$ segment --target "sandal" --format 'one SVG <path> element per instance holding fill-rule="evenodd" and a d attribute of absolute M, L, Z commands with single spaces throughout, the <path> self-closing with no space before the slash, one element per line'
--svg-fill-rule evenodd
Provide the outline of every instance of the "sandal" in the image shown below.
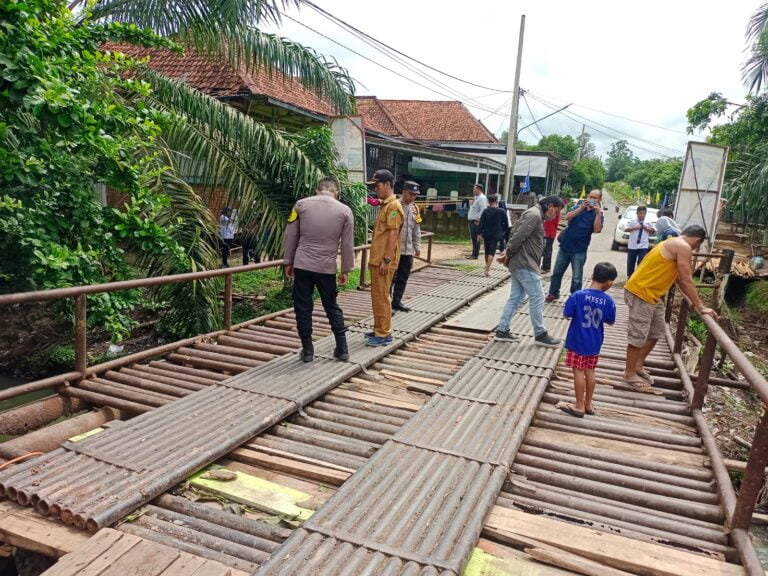
<path fill-rule="evenodd" d="M 651 385 L 651 387 L 654 383 L 654 382 L 653 378 L 646 372 L 642 371 L 637 371 L 636 374 Z"/>
<path fill-rule="evenodd" d="M 579 411 L 575 409 L 572 405 L 562 401 L 561 401 L 556 404 L 556 408 L 572 416 L 579 418 L 583 418 L 585 413 Z"/>
<path fill-rule="evenodd" d="M 595 415 L 596 413 L 594 409 L 587 409 L 589 410 L 585 410 L 585 414 L 591 416 Z"/>
<path fill-rule="evenodd" d="M 652 388 L 651 384 L 644 380 L 640 381 L 634 381 L 630 380 L 622 379 L 621 384 L 637 391 L 642 392 L 646 392 L 651 390 Z"/>

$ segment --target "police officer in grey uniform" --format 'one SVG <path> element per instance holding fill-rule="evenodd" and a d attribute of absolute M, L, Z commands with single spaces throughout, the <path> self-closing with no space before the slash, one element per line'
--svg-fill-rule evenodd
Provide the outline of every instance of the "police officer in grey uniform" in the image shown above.
<path fill-rule="evenodd" d="M 339 186 L 335 178 L 327 177 L 320 180 L 315 196 L 299 200 L 295 205 L 289 218 L 284 237 L 284 255 L 286 274 L 294 279 L 293 294 L 297 328 L 302 343 L 301 360 L 310 363 L 314 358 L 314 350 L 312 342 L 312 332 L 313 290 L 317 288 L 336 341 L 334 356 L 340 360 L 348 360 L 349 356 L 346 339 L 343 313 L 336 300 L 337 292 L 336 284 L 337 254 L 341 245 L 342 266 L 338 279 L 339 285 L 346 285 L 348 272 L 354 269 L 354 221 L 351 209 L 337 200 Z"/>
<path fill-rule="evenodd" d="M 402 301 L 412 267 L 414 256 L 419 257 L 421 248 L 421 233 L 420 224 L 422 219 L 418 207 L 414 202 L 420 191 L 419 183 L 413 181 L 404 181 L 401 198 L 401 202 L 405 215 L 403 226 L 401 230 L 400 245 L 400 260 L 392 284 L 392 310 L 407 312 L 411 309 L 406 307 Z"/>

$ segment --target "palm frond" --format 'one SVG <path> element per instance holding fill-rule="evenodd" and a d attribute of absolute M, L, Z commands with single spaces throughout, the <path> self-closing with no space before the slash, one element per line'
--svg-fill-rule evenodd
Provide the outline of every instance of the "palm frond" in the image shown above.
<path fill-rule="evenodd" d="M 746 38 L 749 45 L 748 50 L 750 55 L 742 67 L 742 78 L 750 93 L 758 93 L 768 84 L 768 2 L 756 10 L 750 19 L 747 28 Z"/>
<path fill-rule="evenodd" d="M 166 78 L 146 68 L 140 77 L 151 84 L 153 89 L 150 99 L 153 106 L 175 114 L 179 119 L 164 135 L 166 142 L 177 155 L 175 162 L 182 172 L 207 186 L 209 192 L 219 188 L 226 190 L 229 204 L 238 208 L 241 225 L 257 221 L 261 235 L 269 240 L 266 250 L 279 254 L 286 219 L 295 200 L 312 192 L 322 174 L 306 155 L 290 140 L 277 131 L 257 122 L 235 109 L 180 82 Z"/>
<path fill-rule="evenodd" d="M 207 25 L 217 29 L 255 26 L 261 23 L 279 23 L 281 19 L 281 11 L 289 6 L 298 6 L 301 0 L 219 0 L 215 2 L 208 0 L 97 0 L 89 14 L 83 12 L 80 17 L 89 17 L 93 19 L 135 24 L 140 28 L 148 28 L 163 36 L 172 36 L 201 25 Z"/>

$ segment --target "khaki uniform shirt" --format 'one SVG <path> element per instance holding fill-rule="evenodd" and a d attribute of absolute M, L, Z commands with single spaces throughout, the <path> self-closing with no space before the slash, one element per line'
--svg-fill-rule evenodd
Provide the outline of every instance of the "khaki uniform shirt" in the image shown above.
<path fill-rule="evenodd" d="M 397 230 L 399 234 L 404 221 L 404 211 L 401 204 L 393 193 L 389 198 L 381 202 L 378 216 L 374 225 L 373 234 L 370 251 L 370 266 L 377 266 L 381 264 L 382 260 L 385 255 L 388 237 L 388 232 L 393 229 Z M 392 265 L 397 266 L 400 254 L 400 244 L 399 237 L 396 246 L 395 252 L 392 258 Z"/>
<path fill-rule="evenodd" d="M 354 224 L 352 211 L 348 206 L 329 196 L 317 195 L 299 200 L 291 213 L 284 237 L 284 258 L 287 264 L 299 269 L 326 274 L 337 274 L 337 255 L 341 243 L 342 272 L 348 272 L 354 269 Z"/>

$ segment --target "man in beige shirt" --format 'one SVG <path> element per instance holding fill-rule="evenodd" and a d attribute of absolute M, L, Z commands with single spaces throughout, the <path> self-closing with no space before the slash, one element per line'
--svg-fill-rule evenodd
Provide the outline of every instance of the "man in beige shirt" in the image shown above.
<path fill-rule="evenodd" d="M 286 274 L 294 279 L 293 294 L 297 328 L 302 343 L 301 360 L 310 363 L 314 358 L 312 335 L 313 292 L 316 286 L 336 340 L 334 355 L 337 359 L 344 361 L 349 359 L 343 313 L 336 300 L 337 292 L 336 284 L 337 256 L 341 245 L 342 266 L 338 279 L 339 285 L 346 285 L 348 272 L 354 269 L 354 223 L 351 209 L 337 200 L 338 184 L 335 178 L 327 177 L 320 180 L 315 196 L 301 199 L 295 205 L 289 217 L 284 237 L 284 255 Z"/>
<path fill-rule="evenodd" d="M 374 319 L 374 332 L 367 334 L 368 338 L 367 344 L 371 346 L 382 346 L 392 343 L 391 328 L 392 304 L 390 292 L 393 277 L 399 263 L 400 252 L 399 239 L 404 220 L 404 210 L 394 194 L 394 176 L 390 171 L 382 169 L 375 172 L 371 181 L 366 183 L 374 186 L 374 190 L 380 202 L 380 209 L 374 227 L 370 251 L 371 297 Z"/>

